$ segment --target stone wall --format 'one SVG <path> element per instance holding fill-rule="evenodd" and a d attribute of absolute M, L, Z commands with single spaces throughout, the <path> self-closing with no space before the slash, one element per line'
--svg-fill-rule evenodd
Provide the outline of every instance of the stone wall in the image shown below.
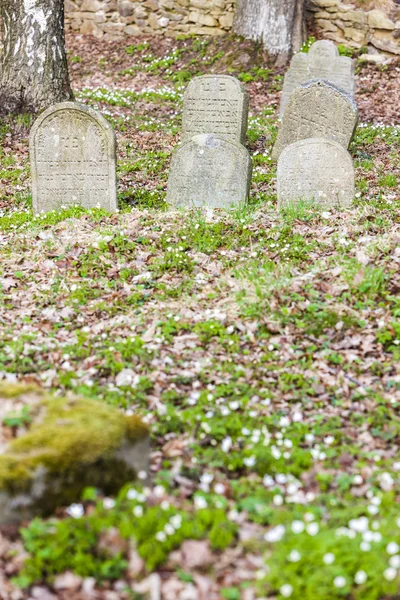
<path fill-rule="evenodd" d="M 66 14 L 66 30 L 71 29 L 84 34 L 90 34 L 107 39 L 114 39 L 124 35 L 159 34 L 177 35 L 191 33 L 209 35 L 223 35 L 232 29 L 234 10 L 234 0 L 65 0 Z"/>
<path fill-rule="evenodd" d="M 345 3 L 340 0 L 310 0 L 308 7 L 313 16 L 313 20 L 317 31 L 321 33 L 321 37 L 335 41 L 357 49 L 367 47 L 370 53 L 379 52 L 384 52 L 400 56 L 400 8 L 394 5 L 393 10 L 388 13 L 377 9 L 366 11 L 349 3 Z"/>
<path fill-rule="evenodd" d="M 66 12 L 66 28 L 85 34 L 90 34 L 107 39 L 115 39 L 125 35 L 158 34 L 174 35 L 185 34 L 224 35 L 232 29 L 235 6 L 235 0 L 65 0 Z M 308 9 L 313 25 L 323 37 L 354 48 L 368 47 L 371 53 L 380 51 L 400 55 L 400 6 L 389 13 L 378 10 L 366 10 L 340 0 L 308 0 Z"/>

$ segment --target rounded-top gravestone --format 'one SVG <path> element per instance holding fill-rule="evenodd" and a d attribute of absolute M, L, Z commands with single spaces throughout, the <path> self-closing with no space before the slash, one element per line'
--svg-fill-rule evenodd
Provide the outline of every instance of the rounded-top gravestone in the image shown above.
<path fill-rule="evenodd" d="M 117 209 L 116 176 L 116 141 L 113 129 L 100 113 L 90 108 L 73 102 L 64 102 L 48 108 L 34 123 L 30 137 L 30 151 L 33 192 L 33 208 L 36 213 L 57 210 L 67 206 L 80 205 L 86 208 L 100 207 L 112 212 Z"/>
<path fill-rule="evenodd" d="M 235 77 L 224 75 L 205 75 L 193 79 L 188 86 L 184 96 L 183 119 L 183 139 L 187 140 L 198 134 L 215 134 L 225 139 L 244 143 L 247 131 L 248 109 L 248 96 L 240 82 Z"/>
<path fill-rule="evenodd" d="M 212 134 L 200 134 L 178 147 L 173 154 L 168 182 L 167 203 L 172 206 L 224 208 L 228 209 L 246 202 L 248 197 L 252 170 L 250 155 L 246 148 L 237 142 L 227 140 Z"/>
<path fill-rule="evenodd" d="M 282 152 L 278 162 L 277 179 L 279 207 L 303 201 L 312 201 L 317 205 L 329 207 L 333 206 L 343 208 L 350 205 L 355 195 L 354 170 L 350 154 L 339 144 L 332 140 L 321 138 L 311 138 L 302 140 L 286 147 Z"/>
<path fill-rule="evenodd" d="M 287 105 L 272 154 L 272 159 L 277 160 L 283 149 L 287 146 L 302 139 L 317 137 L 327 138 L 338 142 L 347 150 L 353 137 L 358 121 L 358 112 L 354 100 L 345 92 L 329 82 L 324 80 L 312 80 L 302 85 L 293 92 Z"/>
<path fill-rule="evenodd" d="M 333 42 L 328 40 L 321 40 L 314 43 L 310 48 L 308 54 L 301 52 L 293 56 L 289 69 L 286 74 L 284 80 L 282 97 L 280 111 L 280 116 L 282 117 L 292 92 L 303 83 L 313 79 L 324 79 L 332 83 L 342 89 L 352 97 L 354 97 L 355 91 L 355 63 L 353 59 L 345 56 L 340 56 L 337 48 Z"/>

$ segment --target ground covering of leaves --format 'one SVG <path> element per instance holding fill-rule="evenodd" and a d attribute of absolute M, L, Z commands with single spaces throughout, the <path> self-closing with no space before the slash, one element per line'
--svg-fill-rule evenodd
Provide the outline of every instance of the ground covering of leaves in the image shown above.
<path fill-rule="evenodd" d="M 239 600 L 298 598 L 313 600 L 398 598 L 400 575 L 399 471 L 400 407 L 400 280 L 398 67 L 358 66 L 358 95 L 362 121 L 351 149 L 357 172 L 357 194 L 351 211 L 316 210 L 306 203 L 281 215 L 276 211 L 275 168 L 269 157 L 277 129 L 276 110 L 282 78 L 258 47 L 229 38 L 225 40 L 156 38 L 106 44 L 89 38 L 69 38 L 69 64 L 78 101 L 100 108 L 115 126 L 119 144 L 119 214 L 73 208 L 33 218 L 30 207 L 27 137 L 31 120 L 28 115 L 1 123 L 0 186 L 0 373 L 4 380 L 34 383 L 58 393 L 77 393 L 141 414 L 152 429 L 152 485 L 128 485 L 117 498 L 103 498 L 90 489 L 79 504 L 61 508 L 54 519 L 33 521 L 20 531 L 5 527 L 0 538 L 0 598 L 13 599 Z M 164 201 L 170 155 L 179 138 L 183 87 L 194 74 L 223 71 L 240 77 L 249 91 L 251 111 L 248 145 L 255 162 L 250 207 L 233 212 L 167 212 Z M 29 407 L 10 402 L 0 407 L 0 447 L 29 424 Z"/>

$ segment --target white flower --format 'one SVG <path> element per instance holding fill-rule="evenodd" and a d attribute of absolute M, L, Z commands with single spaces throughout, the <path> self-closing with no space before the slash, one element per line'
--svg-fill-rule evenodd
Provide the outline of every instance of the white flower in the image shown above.
<path fill-rule="evenodd" d="M 346 581 L 345 577 L 341 576 L 336 576 L 333 582 L 333 583 L 336 588 L 341 588 L 345 587 L 347 582 Z"/>
<path fill-rule="evenodd" d="M 280 593 L 283 597 L 287 598 L 291 596 L 293 592 L 293 587 L 289 584 L 283 584 L 280 589 Z"/>
<path fill-rule="evenodd" d="M 224 484 L 220 483 L 216 483 L 214 487 L 215 494 L 216 493 L 221 495 L 224 494 L 225 490 L 225 488 Z"/>
<path fill-rule="evenodd" d="M 366 582 L 367 578 L 367 574 L 365 571 L 361 570 L 355 574 L 354 580 L 356 584 L 361 585 Z"/>
<path fill-rule="evenodd" d="M 263 479 L 263 484 L 267 487 L 272 487 L 274 484 L 275 483 L 273 478 L 270 476 L 269 475 L 265 475 Z"/>
<path fill-rule="evenodd" d="M 394 480 L 390 474 L 391 473 L 385 472 L 381 474 L 380 474 L 378 478 L 379 483 L 382 490 L 387 491 L 391 491 L 393 488 L 394 484 Z"/>
<path fill-rule="evenodd" d="M 387 545 L 386 549 L 387 553 L 391 555 L 397 554 L 398 553 L 400 549 L 399 545 L 395 542 L 391 542 Z"/>
<path fill-rule="evenodd" d="M 386 569 L 383 574 L 386 580 L 389 581 L 393 581 L 397 576 L 397 571 L 395 568 L 391 567 L 390 567 Z"/>
<path fill-rule="evenodd" d="M 171 525 L 173 524 L 167 523 L 164 528 L 165 533 L 168 535 L 173 535 L 175 532 L 175 528 Z"/>
<path fill-rule="evenodd" d="M 308 524 L 306 528 L 307 533 L 312 536 L 315 536 L 319 531 L 319 527 L 318 523 L 314 522 Z"/>
<path fill-rule="evenodd" d="M 84 514 L 84 509 L 82 504 L 76 504 L 74 503 L 67 508 L 66 511 L 68 515 L 75 519 L 81 518 Z"/>
<path fill-rule="evenodd" d="M 194 504 L 196 509 L 199 510 L 207 508 L 208 505 L 206 500 L 204 497 L 200 496 L 196 496 L 194 499 Z"/>
<path fill-rule="evenodd" d="M 103 501 L 103 505 L 105 509 L 110 509 L 114 508 L 116 503 L 114 499 L 110 498 L 104 498 Z"/>
<path fill-rule="evenodd" d="M 222 451 L 226 453 L 229 452 L 232 446 L 232 438 L 228 436 L 229 437 L 224 438 L 224 439 L 222 442 L 221 447 Z"/>
<path fill-rule="evenodd" d="M 326 553 L 323 557 L 323 562 L 327 565 L 331 565 L 335 561 L 335 557 L 333 553 Z"/>
<path fill-rule="evenodd" d="M 334 443 L 335 439 L 334 436 L 328 436 L 324 438 L 324 442 L 326 445 L 330 445 Z"/>
<path fill-rule="evenodd" d="M 161 498 L 165 493 L 165 488 L 161 485 L 157 485 L 154 489 L 154 494 L 157 498 Z"/>
<path fill-rule="evenodd" d="M 294 520 L 292 523 L 291 528 L 293 532 L 293 533 L 298 534 L 302 533 L 304 531 L 305 527 L 305 525 L 303 521 L 298 520 Z"/>
<path fill-rule="evenodd" d="M 244 464 L 248 467 L 252 467 L 254 466 L 256 462 L 256 457 L 254 456 L 250 456 L 252 457 L 248 457 L 243 460 Z"/>
<path fill-rule="evenodd" d="M 389 560 L 389 565 L 394 568 L 399 570 L 400 566 L 400 555 L 393 555 L 395 556 L 391 556 Z"/>
<path fill-rule="evenodd" d="M 281 417 L 279 424 L 281 427 L 288 427 L 290 425 L 290 421 L 289 417 L 285 416 Z"/>
<path fill-rule="evenodd" d="M 280 506 L 282 505 L 284 501 L 282 496 L 278 494 L 273 497 L 273 502 L 275 506 Z"/>
<path fill-rule="evenodd" d="M 301 558 L 301 554 L 296 550 L 292 550 L 289 555 L 287 559 L 291 562 L 298 562 Z"/>
<path fill-rule="evenodd" d="M 363 482 L 363 477 L 360 475 L 358 474 L 354 476 L 353 480 L 353 484 L 356 485 L 361 485 Z"/>
<path fill-rule="evenodd" d="M 166 534 L 162 531 L 158 532 L 157 533 L 155 537 L 160 542 L 164 542 L 166 539 Z"/>
<path fill-rule="evenodd" d="M 173 515 L 175 516 L 171 517 L 170 521 L 172 525 L 175 529 L 179 529 L 181 527 L 182 521 L 182 516 L 180 515 Z"/>
<path fill-rule="evenodd" d="M 368 552 L 371 548 L 371 547 L 370 543 L 366 542 L 367 541 L 362 541 L 360 544 L 360 549 L 365 552 Z"/>
<path fill-rule="evenodd" d="M 365 532 L 368 530 L 369 522 L 367 518 L 368 517 L 361 517 L 358 519 L 354 519 L 350 520 L 349 525 L 350 528 L 355 531 L 361 533 Z"/>
<path fill-rule="evenodd" d="M 134 507 L 133 511 L 134 517 L 135 515 L 138 519 L 139 518 L 143 516 L 143 507 L 140 505 L 138 505 Z"/>
<path fill-rule="evenodd" d="M 136 499 L 138 494 L 136 490 L 134 489 L 129 489 L 127 493 L 127 499 L 132 500 Z"/>
<path fill-rule="evenodd" d="M 282 525 L 277 525 L 277 526 L 266 533 L 264 537 L 265 541 L 273 543 L 281 540 L 285 532 L 285 527 Z"/>

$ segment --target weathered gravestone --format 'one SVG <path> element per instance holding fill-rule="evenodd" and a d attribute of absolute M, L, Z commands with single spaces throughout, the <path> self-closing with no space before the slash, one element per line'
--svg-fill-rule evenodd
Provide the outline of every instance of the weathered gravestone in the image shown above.
<path fill-rule="evenodd" d="M 314 201 L 317 205 L 328 206 L 346 207 L 350 205 L 354 197 L 355 192 L 354 171 L 352 160 L 348 151 L 335 141 L 321 138 L 312 138 L 299 141 L 286 147 L 281 154 L 278 163 L 277 179 L 278 191 L 278 203 L 280 207 L 300 201 Z"/>
<path fill-rule="evenodd" d="M 63 206 L 80 205 L 86 208 L 100 207 L 112 212 L 117 209 L 116 188 L 116 144 L 114 131 L 107 121 L 99 113 L 88 107 L 72 102 L 64 102 L 51 107 L 38 118 L 32 129 L 30 139 L 30 152 L 32 171 L 33 195 L 33 208 L 36 213 L 59 209 Z"/>
<path fill-rule="evenodd" d="M 347 149 L 353 137 L 358 121 L 358 111 L 353 99 L 347 94 L 332 84 L 324 80 L 313 80 L 302 85 L 291 94 L 278 134 L 272 154 L 272 159 L 277 160 L 280 154 L 285 147 L 299 140 L 314 137 L 321 137 L 335 140 Z"/>
<path fill-rule="evenodd" d="M 309 50 L 308 54 L 300 52 L 293 57 L 288 71 L 285 76 L 280 111 L 280 116 L 282 117 L 291 94 L 297 87 L 306 82 L 313 79 L 323 79 L 329 81 L 343 90 L 353 97 L 355 93 L 355 64 L 353 59 L 344 56 L 340 56 L 337 48 L 333 42 L 326 40 L 322 40 L 314 43 Z"/>
<path fill-rule="evenodd" d="M 167 203 L 173 206 L 228 208 L 247 202 L 251 179 L 252 165 L 250 156 L 246 148 L 237 142 L 227 140 L 212 134 L 200 134 L 178 147 L 173 154 L 168 182 Z"/>
<path fill-rule="evenodd" d="M 216 134 L 225 139 L 244 143 L 247 130 L 248 108 L 248 96 L 240 82 L 233 77 L 224 75 L 206 75 L 192 79 L 184 95 L 183 122 L 183 139 L 187 140 L 198 134 Z"/>

